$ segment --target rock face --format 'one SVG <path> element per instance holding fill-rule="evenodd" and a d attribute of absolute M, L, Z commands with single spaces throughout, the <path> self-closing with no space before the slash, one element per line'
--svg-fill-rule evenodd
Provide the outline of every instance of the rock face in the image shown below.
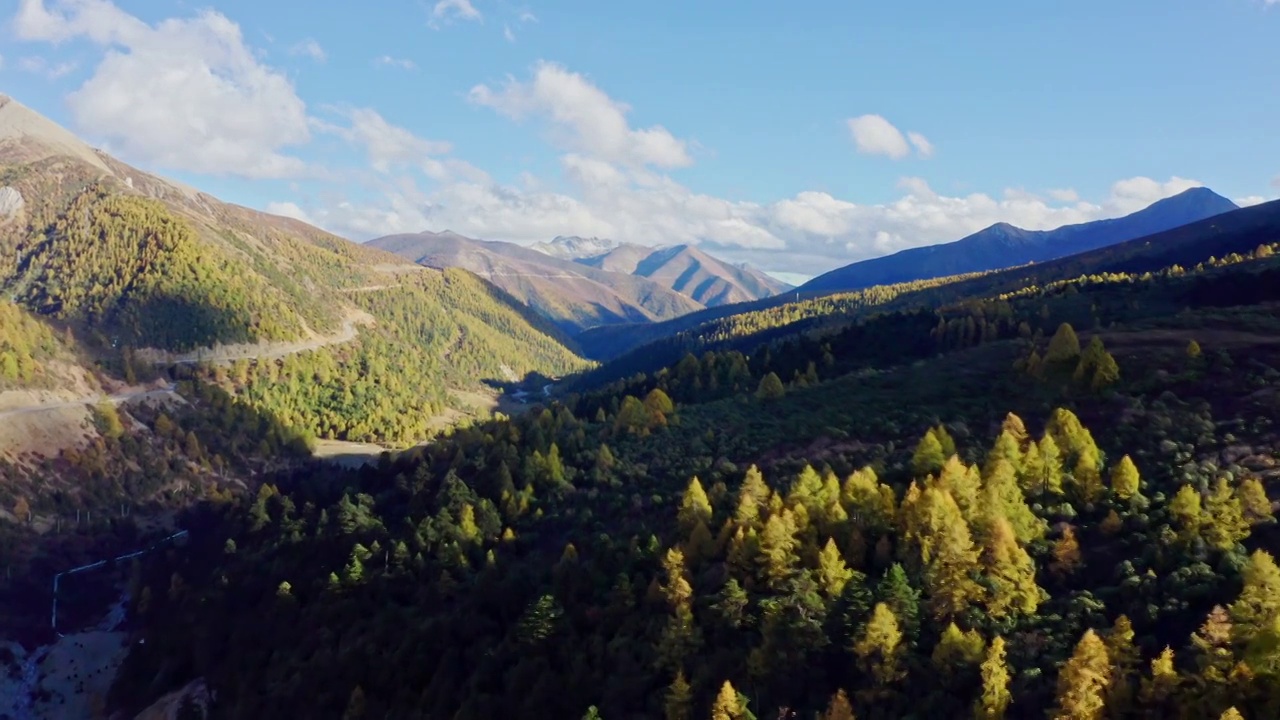
<path fill-rule="evenodd" d="M 21 194 L 14 188 L 7 186 L 0 188 L 0 218 L 7 218 L 15 216 L 24 208 L 25 202 Z"/>

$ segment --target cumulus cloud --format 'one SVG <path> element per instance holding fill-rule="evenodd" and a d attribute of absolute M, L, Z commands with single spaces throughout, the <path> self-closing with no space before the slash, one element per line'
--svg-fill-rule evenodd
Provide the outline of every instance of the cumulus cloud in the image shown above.
<path fill-rule="evenodd" d="M 309 38 L 289 48 L 291 55 L 308 57 L 317 62 L 323 62 L 327 59 L 327 55 L 325 51 L 318 41 Z"/>
<path fill-rule="evenodd" d="M 554 63 L 540 62 L 533 68 L 533 77 L 525 83 L 509 77 L 504 85 L 496 89 L 484 84 L 477 85 L 470 90 L 468 98 L 475 104 L 491 108 L 513 119 L 519 120 L 532 116 L 543 118 L 552 126 L 552 140 L 565 149 L 588 154 L 603 160 L 633 166 L 651 165 L 662 168 L 684 167 L 692 163 L 686 144 L 661 126 L 636 129 L 629 126 L 626 116 L 631 108 L 611 98 L 581 75 Z"/>
<path fill-rule="evenodd" d="M 1063 189 L 1051 189 L 1048 193 L 1050 197 L 1059 202 L 1067 203 L 1071 203 L 1079 201 L 1079 195 L 1073 188 L 1065 188 Z"/>
<path fill-rule="evenodd" d="M 934 146 L 923 134 L 913 131 L 904 133 L 882 116 L 875 114 L 868 114 L 848 119 L 846 122 L 858 152 L 865 154 L 886 156 L 896 160 L 910 156 L 913 146 L 918 156 L 926 158 L 933 154 Z"/>
<path fill-rule="evenodd" d="M 1255 195 L 1234 199 L 1233 202 L 1240 207 L 1249 207 L 1267 202 L 1267 198 Z"/>
<path fill-rule="evenodd" d="M 379 200 L 369 203 L 342 201 L 307 211 L 317 223 L 336 232 L 362 240 L 389 233 L 449 228 L 470 236 L 526 243 L 561 234 L 592 235 L 639 243 L 700 243 L 732 261 L 747 261 L 774 272 L 811 275 L 840 265 L 913 247 L 955 240 L 1001 221 L 1029 229 L 1042 229 L 1124 215 L 1195 184 L 1179 177 L 1162 182 L 1141 178 L 1122 180 L 1101 201 L 1060 204 L 1017 190 L 998 199 L 982 193 L 953 197 L 939 194 L 918 177 L 901 182 L 902 196 L 886 204 L 863 204 L 812 190 L 768 204 L 733 201 L 700 194 L 662 176 L 639 179 L 606 162 L 574 154 L 562 157 L 562 171 L 572 190 L 559 193 L 533 181 L 516 188 L 487 181 L 450 181 L 425 191 L 414 183 L 387 181 L 376 190 Z"/>
<path fill-rule="evenodd" d="M 433 156 L 449 153 L 451 147 L 449 143 L 423 139 L 403 128 L 390 124 L 376 111 L 366 108 L 357 108 L 346 113 L 350 123 L 349 127 L 336 129 L 337 133 L 366 150 L 371 167 L 382 174 L 406 166 L 421 166 Z"/>
<path fill-rule="evenodd" d="M 62 77 L 74 71 L 77 66 L 74 62 L 51 63 L 41 56 L 28 56 L 19 59 L 18 67 L 27 72 L 40 75 L 52 80 Z"/>
<path fill-rule="evenodd" d="M 67 98 L 75 124 L 89 134 L 105 139 L 108 149 L 130 159 L 170 169 L 212 174 L 231 174 L 257 178 L 278 178 L 304 175 L 309 171 L 304 161 L 281 152 L 283 148 L 304 144 L 310 139 L 305 105 L 286 76 L 260 63 L 245 42 L 238 25 L 216 11 L 201 11 L 191 18 L 162 20 L 152 27 L 106 0 L 57 0 L 47 6 L 44 0 L 23 0 L 12 25 L 19 39 L 59 43 L 79 38 L 103 47 L 105 54 L 90 78 Z"/>
<path fill-rule="evenodd" d="M 378 66 L 391 67 L 407 70 L 413 70 L 417 67 L 415 62 L 406 58 L 396 58 L 389 55 L 382 55 L 374 59 L 374 64 Z"/>
<path fill-rule="evenodd" d="M 461 20 L 483 22 L 483 16 L 473 5 L 469 0 L 438 0 L 433 7 L 428 25 L 434 29 L 439 29 L 441 25 L 457 20 Z"/>

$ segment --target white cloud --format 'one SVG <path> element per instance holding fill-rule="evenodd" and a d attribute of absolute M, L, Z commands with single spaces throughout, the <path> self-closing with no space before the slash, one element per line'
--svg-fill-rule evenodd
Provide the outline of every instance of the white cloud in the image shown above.
<path fill-rule="evenodd" d="M 896 160 L 906 158 L 914 147 L 918 156 L 925 158 L 932 156 L 934 149 L 933 144 L 921 133 L 910 131 L 905 134 L 882 116 L 875 114 L 868 114 L 848 119 L 847 125 L 858 152 L 871 155 L 882 155 Z"/>
<path fill-rule="evenodd" d="M 554 128 L 553 140 L 564 148 L 588 154 L 606 161 L 632 166 L 651 165 L 664 168 L 684 167 L 692 163 L 685 142 L 676 138 L 662 126 L 634 129 L 629 126 L 626 116 L 630 109 L 626 104 L 614 100 L 582 76 L 553 63 L 539 62 L 534 69 L 532 79 L 525 84 L 510 77 L 502 88 L 495 90 L 483 84 L 471 88 L 469 98 L 474 104 L 489 107 L 515 120 L 534 115 L 546 117 Z"/>
<path fill-rule="evenodd" d="M 327 59 L 327 55 L 324 49 L 316 40 L 309 38 L 293 46 L 290 50 L 290 55 L 301 56 L 305 56 L 317 62 L 323 62 Z"/>
<path fill-rule="evenodd" d="M 269 202 L 264 210 L 268 213 L 296 219 L 310 224 L 314 224 L 314 220 L 300 207 L 295 202 Z"/>
<path fill-rule="evenodd" d="M 81 38 L 102 47 L 106 53 L 91 77 L 67 98 L 75 124 L 89 134 L 106 139 L 107 149 L 129 159 L 175 170 L 263 178 L 299 176 L 310 172 L 302 160 L 282 153 L 281 149 L 310 141 L 306 108 L 286 76 L 258 62 L 253 50 L 246 45 L 238 25 L 215 11 L 203 11 L 187 19 L 168 19 L 151 26 L 105 0 L 57 0 L 46 7 L 44 0 L 23 0 L 12 27 L 21 40 L 43 40 L 55 44 Z"/>
<path fill-rule="evenodd" d="M 1058 202 L 1069 203 L 1077 202 L 1080 199 L 1078 194 L 1073 188 L 1066 188 L 1062 189 L 1052 189 L 1048 191 L 1049 196 Z"/>
<path fill-rule="evenodd" d="M 351 142 L 363 147 L 366 151 L 371 168 L 385 174 L 406 166 L 425 168 L 433 156 L 447 154 L 451 148 L 449 143 L 422 139 L 402 127 L 391 125 L 376 111 L 365 107 L 347 112 L 351 127 L 338 129 L 338 133 Z"/>
<path fill-rule="evenodd" d="M 448 23 L 454 20 L 463 20 L 483 22 L 483 16 L 473 5 L 469 0 L 439 0 L 434 5 L 428 25 L 434 29 L 439 29 L 442 23 Z"/>
<path fill-rule="evenodd" d="M 529 10 L 525 9 L 520 12 L 519 19 L 520 23 L 538 22 L 538 18 Z M 1280 2 L 1280 0 L 1276 0 L 1274 1 Z"/>
<path fill-rule="evenodd" d="M 1255 195 L 1234 199 L 1233 202 L 1240 207 L 1247 207 L 1260 204 L 1267 202 L 1267 198 Z"/>
<path fill-rule="evenodd" d="M 18 67 L 27 72 L 40 75 L 52 80 L 62 77 L 74 71 L 78 66 L 73 62 L 65 62 L 52 64 L 42 57 L 36 56 L 27 56 L 19 59 Z"/>
<path fill-rule="evenodd" d="M 504 25 L 503 32 L 504 38 L 509 42 L 515 43 L 516 38 L 514 34 L 509 25 Z"/>
<path fill-rule="evenodd" d="M 380 66 L 385 66 L 394 67 L 406 70 L 413 70 L 417 67 L 415 62 L 406 58 L 397 58 L 387 55 L 382 55 L 374 60 L 374 64 Z"/>
<path fill-rule="evenodd" d="M 923 135 L 917 132 L 911 131 L 906 134 L 910 142 L 916 149 L 919 156 L 926 158 L 931 157 L 934 151 L 934 147 L 930 141 Z"/>
<path fill-rule="evenodd" d="M 1280 190 L 1280 175 L 1277 175 L 1270 183 L 1273 188 Z M 1275 2 L 1280 3 L 1280 0 L 1272 0 Z"/>

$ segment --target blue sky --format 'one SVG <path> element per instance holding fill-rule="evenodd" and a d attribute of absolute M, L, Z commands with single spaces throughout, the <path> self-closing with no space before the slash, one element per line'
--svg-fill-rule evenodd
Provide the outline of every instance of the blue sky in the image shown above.
<path fill-rule="evenodd" d="M 229 0 L 208 4 L 159 0 L 0 0 L 0 89 L 132 164 L 187 182 L 229 201 L 300 217 L 358 241 L 393 232 L 452 229 L 472 236 L 528 243 L 561 234 L 595 235 L 649 244 L 689 242 L 776 273 L 808 276 L 864 257 L 961 237 L 999 220 L 1038 229 L 1122 214 L 1199 183 L 1240 202 L 1257 202 L 1280 194 L 1280 2 L 1261 0 L 1018 2 L 777 3 L 760 1 L 609 3 L 485 0 L 367 3 L 357 14 L 351 2 L 271 3 Z"/>

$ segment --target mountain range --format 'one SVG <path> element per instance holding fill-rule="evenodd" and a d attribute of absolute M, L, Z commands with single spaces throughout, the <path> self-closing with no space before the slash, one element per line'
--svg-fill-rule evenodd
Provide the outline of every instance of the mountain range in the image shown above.
<path fill-rule="evenodd" d="M 668 319 L 709 307 L 768 297 L 789 289 L 787 285 L 754 270 L 723 262 L 692 246 L 682 245 L 654 248 L 631 244 L 619 244 L 595 238 L 563 237 L 526 247 L 506 242 L 473 239 L 448 231 L 385 236 L 367 244 L 433 268 L 456 267 L 475 272 L 570 332 L 619 323 L 644 323 Z"/>
<path fill-rule="evenodd" d="M 816 277 L 800 287 L 800 291 L 833 292 L 1012 267 L 1032 262 L 1041 262 L 1092 250 L 1168 230 L 1236 209 L 1236 204 L 1204 187 L 1196 187 L 1157 202 L 1144 209 L 1123 217 L 1065 226 L 1052 230 L 1026 230 L 1001 222 L 954 242 L 904 250 L 890 255 L 853 263 Z"/>

